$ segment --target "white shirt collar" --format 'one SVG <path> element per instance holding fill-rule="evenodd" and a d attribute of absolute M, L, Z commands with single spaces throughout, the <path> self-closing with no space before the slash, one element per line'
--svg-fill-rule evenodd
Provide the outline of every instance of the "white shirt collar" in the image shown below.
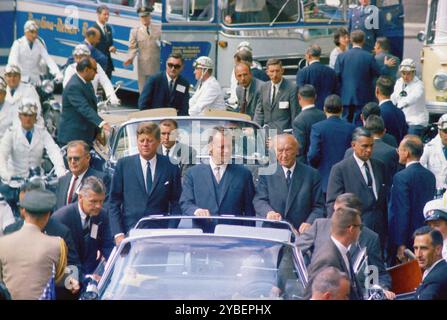
<path fill-rule="evenodd" d="M 302 107 L 302 111 L 305 110 L 310 109 L 315 107 L 315 106 L 313 103 L 312 105 L 308 105 L 304 107 Z"/>
<path fill-rule="evenodd" d="M 175 83 L 176 79 L 172 79 L 168 74 L 167 72 L 166 74 L 167 79 L 168 81 L 168 85 L 170 81 L 173 80 L 174 80 Z"/>
<path fill-rule="evenodd" d="M 385 103 L 389 101 L 391 101 L 391 99 L 386 99 L 382 100 L 380 103 L 379 101 L 379 106 L 380 106 Z"/>
<path fill-rule="evenodd" d="M 76 73 L 81 80 L 86 84 L 87 84 L 86 80 L 77 72 L 79 71 L 76 71 Z"/>
<path fill-rule="evenodd" d="M 425 279 L 432 270 L 437 264 L 443 260 L 441 257 L 439 260 L 434 263 L 433 264 L 430 268 L 425 270 L 423 274 L 423 279 Z"/>
<path fill-rule="evenodd" d="M 209 164 L 214 174 L 215 171 L 215 168 L 219 166 L 217 165 L 216 165 L 211 157 L 209 159 Z M 220 169 L 220 174 L 222 178 L 223 176 L 223 175 L 227 167 L 227 164 L 221 164 L 223 165 L 219 165 Z"/>
<path fill-rule="evenodd" d="M 352 49 L 353 48 L 358 48 L 362 49 L 362 46 L 358 45 L 353 45 Z"/>
<path fill-rule="evenodd" d="M 100 27 L 105 34 L 105 28 L 104 30 L 105 25 L 99 22 L 99 20 L 96 21 L 96 22 Z"/>
<path fill-rule="evenodd" d="M 343 256 L 347 256 L 347 254 L 349 250 L 350 246 L 346 247 L 340 242 L 331 235 L 331 238 L 334 243 L 338 249 L 339 249 Z"/>
<path fill-rule="evenodd" d="M 419 163 L 419 161 L 412 161 L 408 162 L 405 166 L 406 168 L 413 164 Z"/>
<path fill-rule="evenodd" d="M 149 161 L 150 162 L 151 170 L 154 168 L 155 168 L 155 167 L 157 158 L 156 153 Z M 140 155 L 139 154 L 140 160 L 142 167 L 146 168 L 147 164 L 147 162 L 148 160 L 145 159 Z M 153 172 L 152 173 L 153 175 Z"/>
<path fill-rule="evenodd" d="M 177 144 L 176 142 L 174 145 L 169 148 L 169 156 L 171 156 Z M 166 149 L 167 149 L 163 144 L 162 147 L 162 152 L 164 156 L 166 153 Z"/>
<path fill-rule="evenodd" d="M 359 167 L 362 168 L 364 164 L 365 161 L 362 160 L 356 156 L 355 151 L 353 154 L 354 158 L 356 161 Z M 371 166 L 369 158 L 366 162 L 369 165 L 367 166 Z"/>
<path fill-rule="evenodd" d="M 310 65 L 317 62 L 320 62 L 320 60 L 313 60 L 308 64 Z"/>
<path fill-rule="evenodd" d="M 78 200 L 78 208 L 80 215 L 83 227 L 85 222 L 85 221 L 87 217 L 87 216 L 83 211 L 79 202 Z"/>
<path fill-rule="evenodd" d="M 294 164 L 291 168 L 288 168 L 284 166 L 282 166 L 282 167 L 285 177 L 287 177 L 287 171 L 290 170 L 291 172 L 291 177 L 293 176 L 296 165 L 296 160 Z"/>
<path fill-rule="evenodd" d="M 283 77 L 280 82 L 276 84 L 275 85 L 272 81 L 271 84 L 273 89 L 273 86 L 276 86 L 277 90 L 279 90 L 279 88 L 282 83 L 284 79 Z"/>

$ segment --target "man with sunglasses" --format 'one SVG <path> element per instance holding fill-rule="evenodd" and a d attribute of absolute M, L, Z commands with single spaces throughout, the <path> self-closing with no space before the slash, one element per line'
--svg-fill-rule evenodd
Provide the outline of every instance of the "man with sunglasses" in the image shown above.
<path fill-rule="evenodd" d="M 437 124 L 438 128 L 438 135 L 433 139 L 425 145 L 423 154 L 420 161 L 422 165 L 431 171 L 435 175 L 436 179 L 436 188 L 440 191 L 447 188 L 447 113 L 441 116 Z"/>
<path fill-rule="evenodd" d="M 171 53 L 166 63 L 166 71 L 162 71 L 150 77 L 145 85 L 138 101 L 138 106 L 140 110 L 148 109 L 163 108 L 169 107 L 177 110 L 178 115 L 188 115 L 189 105 L 189 89 L 190 83 L 181 74 L 184 64 L 183 56 L 177 53 Z"/>

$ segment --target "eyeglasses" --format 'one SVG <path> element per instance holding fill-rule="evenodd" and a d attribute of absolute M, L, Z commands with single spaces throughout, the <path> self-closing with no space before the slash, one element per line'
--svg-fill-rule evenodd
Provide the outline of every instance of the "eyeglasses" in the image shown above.
<path fill-rule="evenodd" d="M 178 64 L 167 63 L 168 68 L 172 68 L 179 69 L 183 66 Z"/>
<path fill-rule="evenodd" d="M 73 161 L 75 162 L 79 162 L 82 157 L 76 156 L 72 157 L 67 157 L 67 161 L 69 162 Z"/>

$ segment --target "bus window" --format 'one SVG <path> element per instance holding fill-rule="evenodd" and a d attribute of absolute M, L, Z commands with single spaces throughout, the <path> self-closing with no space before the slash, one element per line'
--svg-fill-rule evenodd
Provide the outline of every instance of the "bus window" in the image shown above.
<path fill-rule="evenodd" d="M 224 0 L 222 3 L 223 20 L 225 24 L 252 24 L 281 23 L 286 23 L 297 22 L 299 19 L 298 0 Z"/>
<path fill-rule="evenodd" d="M 119 5 L 130 7 L 138 8 L 144 6 L 151 6 L 155 9 L 158 7 L 162 8 L 161 7 L 161 0 L 99 0 L 103 3 Z"/>
<path fill-rule="evenodd" d="M 428 22 L 427 37 L 427 44 L 446 44 L 447 42 L 447 1 L 431 1 L 430 13 Z"/>
<path fill-rule="evenodd" d="M 339 0 L 325 0 L 323 1 L 307 0 L 302 1 L 304 10 L 304 22 L 325 22 L 332 21 L 330 22 L 341 21 L 344 19 L 343 14 L 343 1 Z"/>
<path fill-rule="evenodd" d="M 398 0 L 378 0 L 377 2 L 377 6 L 381 8 L 384 7 L 400 5 L 400 1 Z"/>
<path fill-rule="evenodd" d="M 166 0 L 167 16 L 168 17 L 172 14 L 172 20 L 201 21 L 212 21 L 214 14 L 214 9 L 213 0 L 174 0 Z"/>

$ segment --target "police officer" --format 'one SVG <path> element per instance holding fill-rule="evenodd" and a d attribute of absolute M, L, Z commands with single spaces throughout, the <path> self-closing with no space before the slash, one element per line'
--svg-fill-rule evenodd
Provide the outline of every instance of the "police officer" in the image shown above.
<path fill-rule="evenodd" d="M 0 141 L 7 129 L 12 125 L 11 106 L 10 104 L 6 102 L 7 85 L 5 80 L 3 79 L 5 78 L 0 77 Z"/>
<path fill-rule="evenodd" d="M 100 84 L 104 90 L 106 95 L 107 99 L 110 99 L 111 104 L 116 105 L 120 104 L 120 99 L 117 97 L 112 84 L 110 80 L 107 76 L 104 70 L 98 62 L 97 67 L 97 73 L 94 78 L 91 82 L 93 86 L 95 92 L 97 92 L 98 84 Z M 63 84 L 64 88 L 68 82 L 71 78 L 76 72 L 76 67 L 78 62 L 82 59 L 91 55 L 89 48 L 84 44 L 80 44 L 75 47 L 73 51 L 74 63 L 68 65 L 66 69 L 64 75 Z"/>
<path fill-rule="evenodd" d="M 25 221 L 23 227 L 18 231 L 4 237 L 0 238 L 0 281 L 4 282 L 13 300 L 36 300 L 41 298 L 47 284 L 52 277 L 54 272 L 54 277 L 57 283 L 62 280 L 67 262 L 67 249 L 64 240 L 59 237 L 48 236 L 42 232 L 46 225 L 50 217 L 50 213 L 54 206 L 56 201 L 54 194 L 46 190 L 34 190 L 25 194 L 23 201 L 20 202 L 20 206 L 24 209 Z"/>
<path fill-rule="evenodd" d="M 426 204 L 423 210 L 425 221 L 430 227 L 439 231 L 440 231 L 443 237 L 443 242 L 442 257 L 447 261 L 447 199 L 445 198 L 447 195 L 446 193 L 443 198 L 430 201 Z"/>
<path fill-rule="evenodd" d="M 124 62 L 124 66 L 131 65 L 138 54 L 138 80 L 139 92 L 141 93 L 147 80 L 150 76 L 159 72 L 160 60 L 160 44 L 159 40 L 160 36 L 160 30 L 155 28 L 151 23 L 151 12 L 153 11 L 153 7 L 142 7 L 137 10 L 137 12 L 140 18 L 140 26 L 132 29 L 129 38 L 129 58 Z"/>
<path fill-rule="evenodd" d="M 7 122 L 15 125 L 19 125 L 20 123 L 18 115 L 18 111 L 19 107 L 22 102 L 22 99 L 27 98 L 31 100 L 35 101 L 38 109 L 37 114 L 37 125 L 44 127 L 44 121 L 42 115 L 40 101 L 37 92 L 33 86 L 27 83 L 21 82 L 21 69 L 16 65 L 8 64 L 5 69 L 5 78 L 7 86 L 6 91 L 6 95 L 5 100 L 6 108 L 10 109 Z"/>
<path fill-rule="evenodd" d="M 8 63 L 18 65 L 22 70 L 22 78 L 33 85 L 40 84 L 40 63 L 42 59 L 45 62 L 57 82 L 62 81 L 63 76 L 57 65 L 49 55 L 42 40 L 38 38 L 38 26 L 36 22 L 32 20 L 28 20 L 24 26 L 25 35 L 14 42 L 9 56 Z"/>
<path fill-rule="evenodd" d="M 363 49 L 371 53 L 375 45 L 376 40 L 381 34 L 380 29 L 373 26 L 374 19 L 379 19 L 379 16 L 376 17 L 372 14 L 376 11 L 371 11 L 370 0 L 359 0 L 360 5 L 352 9 L 348 14 L 348 31 L 350 35 L 353 30 L 362 30 L 365 34 L 365 42 L 363 46 Z M 378 23 L 380 27 L 380 22 L 378 22 Z"/>
<path fill-rule="evenodd" d="M 9 181 L 13 176 L 17 176 L 25 178 L 28 177 L 30 168 L 41 166 L 42 159 L 45 149 L 54 166 L 57 177 L 63 176 L 67 171 L 65 167 L 61 151 L 45 128 L 35 126 L 37 115 L 37 103 L 28 99 L 24 99 L 18 111 L 20 120 L 20 125 L 11 127 L 5 134 L 0 143 L 0 175 L 3 180 Z"/>
<path fill-rule="evenodd" d="M 223 92 L 219 83 L 215 77 L 212 74 L 214 67 L 212 59 L 206 56 L 201 56 L 195 60 L 193 65 L 195 78 L 198 82 L 198 85 L 194 94 L 189 101 L 189 115 L 193 116 L 202 115 L 206 109 L 216 109 L 225 110 L 225 105 Z"/>

